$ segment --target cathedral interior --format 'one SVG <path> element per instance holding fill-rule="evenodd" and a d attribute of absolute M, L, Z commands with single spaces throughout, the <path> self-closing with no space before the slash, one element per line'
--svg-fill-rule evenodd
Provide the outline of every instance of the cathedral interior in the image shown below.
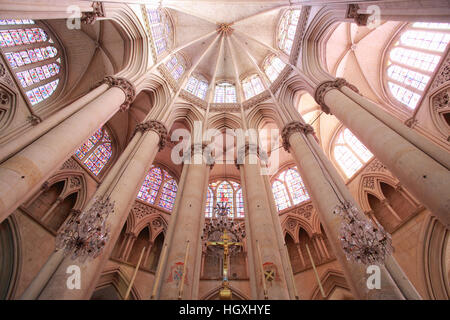
<path fill-rule="evenodd" d="M 76 0 L 0 0 L 0 300 L 441 300 L 450 299 L 450 11 L 450 1 L 380 0 L 264 0 L 121 0 L 94 1 Z"/>

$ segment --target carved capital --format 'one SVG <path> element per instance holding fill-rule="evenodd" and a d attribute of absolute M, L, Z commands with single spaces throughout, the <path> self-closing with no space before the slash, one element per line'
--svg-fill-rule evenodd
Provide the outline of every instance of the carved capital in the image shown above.
<path fill-rule="evenodd" d="M 355 23 L 359 26 L 367 26 L 368 19 L 370 16 L 370 14 L 362 14 L 358 13 L 359 7 L 359 5 L 357 4 L 349 4 L 347 8 L 347 10 L 346 17 L 354 19 Z"/>
<path fill-rule="evenodd" d="M 98 17 L 105 17 L 104 9 L 103 6 L 102 2 L 96 1 L 95 0 L 92 4 L 93 11 L 89 12 L 84 12 L 82 13 L 81 22 L 85 24 L 94 24 Z"/>
<path fill-rule="evenodd" d="M 125 100 L 120 107 L 121 112 L 122 111 L 127 111 L 130 106 L 130 105 L 133 101 L 135 99 L 136 91 L 133 84 L 126 79 L 125 78 L 110 76 L 106 76 L 103 82 L 107 84 L 108 86 L 113 87 L 117 87 L 121 89 L 124 93 L 125 95 Z"/>
<path fill-rule="evenodd" d="M 150 120 L 145 122 L 144 122 L 137 125 L 136 127 L 133 135 L 137 132 L 146 132 L 150 130 L 156 132 L 159 136 L 160 140 L 159 141 L 159 151 L 163 149 L 165 146 L 168 136 L 168 132 L 165 126 L 165 125 L 158 121 L 154 120 Z"/>
<path fill-rule="evenodd" d="M 418 122 L 418 120 L 413 117 L 408 119 L 403 123 L 406 123 L 404 124 L 410 128 L 413 128 Z"/>
<path fill-rule="evenodd" d="M 291 135 L 295 132 L 299 132 L 305 134 L 314 133 L 314 129 L 311 125 L 302 123 L 298 121 L 293 121 L 289 123 L 283 128 L 281 135 L 282 135 L 283 146 L 285 150 L 289 152 L 290 146 L 289 140 Z"/>
<path fill-rule="evenodd" d="M 28 119 L 33 126 L 35 126 L 42 122 L 42 119 L 38 116 L 33 114 L 29 116 L 28 115 Z"/>
<path fill-rule="evenodd" d="M 323 82 L 318 86 L 315 92 L 314 97 L 316 101 L 320 106 L 323 112 L 328 113 L 326 114 L 331 114 L 329 107 L 325 104 L 324 100 L 325 94 L 329 91 L 333 89 L 340 89 L 344 86 L 345 86 L 351 89 L 357 93 L 359 93 L 359 90 L 353 85 L 347 82 L 345 79 L 341 78 L 336 78 L 335 80 L 331 80 Z"/>

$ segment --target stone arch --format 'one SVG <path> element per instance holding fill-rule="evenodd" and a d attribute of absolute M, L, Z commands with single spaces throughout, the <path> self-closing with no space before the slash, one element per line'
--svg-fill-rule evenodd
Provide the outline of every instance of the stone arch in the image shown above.
<path fill-rule="evenodd" d="M 129 285 L 130 281 L 122 269 L 120 267 L 103 271 L 98 282 L 94 292 L 92 296 L 91 295 L 91 300 L 109 300 L 111 292 L 109 290 L 113 289 L 117 296 L 116 295 L 117 300 L 124 300 L 126 292 Z M 129 298 L 127 299 L 134 300 L 140 300 L 142 299 L 137 289 L 133 285 L 131 289 Z M 105 290 L 102 293 L 102 289 Z M 103 296 L 100 294 L 103 293 Z"/>
<path fill-rule="evenodd" d="M 201 300 L 219 300 L 219 293 L 222 286 L 220 285 L 204 294 L 200 299 Z M 229 287 L 232 292 L 233 296 L 237 298 L 232 300 L 250 300 L 250 298 L 245 294 L 241 291 L 231 285 L 229 285 Z"/>
<path fill-rule="evenodd" d="M 328 300 L 333 299 L 332 294 L 338 289 L 344 290 L 344 298 L 353 299 L 353 296 L 342 272 L 332 269 L 328 269 L 322 274 L 321 279 L 322 286 L 324 290 L 325 297 L 322 296 L 320 289 L 318 285 L 316 285 L 311 296 L 310 300 Z"/>
<path fill-rule="evenodd" d="M 449 270 L 450 258 L 450 231 L 443 226 L 435 217 L 428 215 L 423 224 L 419 244 L 419 254 L 418 256 L 420 275 L 425 286 L 429 298 L 440 300 L 450 300 L 450 286 L 449 282 L 450 278 Z"/>
<path fill-rule="evenodd" d="M 212 116 L 208 119 L 207 128 L 216 129 L 220 130 L 225 128 L 236 129 L 242 128 L 242 121 L 239 116 L 230 113 L 220 112 L 222 113 L 217 113 Z"/>
<path fill-rule="evenodd" d="M 11 215 L 0 224 L 0 300 L 4 300 L 13 299 L 18 283 L 22 260 L 21 259 L 21 248 L 20 233 L 15 219 L 13 215 Z"/>
<path fill-rule="evenodd" d="M 281 131 L 283 127 L 283 121 L 281 117 L 280 112 L 273 103 L 261 103 L 251 109 L 247 116 L 248 122 L 250 128 L 259 128 L 263 122 L 268 120 L 274 122 Z"/>

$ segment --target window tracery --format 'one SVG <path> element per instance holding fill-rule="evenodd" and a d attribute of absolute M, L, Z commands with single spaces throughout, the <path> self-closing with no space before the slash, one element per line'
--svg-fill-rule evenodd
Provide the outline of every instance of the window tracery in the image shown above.
<path fill-rule="evenodd" d="M 214 102 L 217 103 L 236 103 L 236 89 L 234 85 L 230 83 L 226 82 L 222 82 L 222 83 L 216 85 L 215 89 L 215 93 Z"/>
<path fill-rule="evenodd" d="M 75 156 L 96 176 L 100 175 L 99 174 L 108 163 L 113 153 L 111 139 L 109 134 L 107 130 L 103 127 L 97 130 L 75 153 Z"/>
<path fill-rule="evenodd" d="M 333 147 L 333 155 L 338 165 L 348 178 L 352 177 L 361 167 L 373 157 L 373 155 L 353 134 L 348 128 L 344 128 L 346 129 L 341 129 L 336 138 Z"/>
<path fill-rule="evenodd" d="M 244 202 L 242 193 L 242 189 L 240 184 L 234 181 L 226 180 L 218 180 L 214 182 L 209 184 L 206 204 L 205 215 L 208 219 L 214 217 L 214 208 L 217 202 L 227 202 L 229 207 L 231 208 L 229 217 L 236 218 L 243 218 L 245 213 L 244 206 Z"/>
<path fill-rule="evenodd" d="M 137 198 L 144 201 L 158 206 L 170 212 L 172 211 L 176 196 L 178 186 L 175 180 L 166 170 L 156 166 L 152 165 L 152 166 L 143 183 L 138 194 Z"/>
<path fill-rule="evenodd" d="M 437 66 L 445 49 L 450 39 L 450 24 L 446 23 L 433 23 L 417 22 L 410 25 L 401 35 L 399 39 L 393 46 L 389 53 L 386 71 L 387 77 L 387 87 L 395 99 L 406 106 L 411 109 L 415 109 L 422 95 L 425 88 Z"/>
<path fill-rule="evenodd" d="M 264 87 L 262 83 L 261 78 L 256 74 L 249 76 L 242 81 L 242 85 L 244 93 L 246 99 L 249 99 L 255 96 L 264 91 Z"/>
<path fill-rule="evenodd" d="M 272 190 L 277 208 L 279 212 L 285 209 L 303 202 L 309 200 L 309 196 L 305 186 L 299 173 L 297 167 L 292 167 L 285 170 L 278 174 L 272 183 Z"/>
<path fill-rule="evenodd" d="M 62 56 L 51 36 L 48 30 L 43 26 L 30 19 L 0 19 L 0 47 L 7 61 L 12 72 L 16 77 L 19 83 L 32 106 L 39 104 L 49 98 L 56 91 L 61 79 Z"/>

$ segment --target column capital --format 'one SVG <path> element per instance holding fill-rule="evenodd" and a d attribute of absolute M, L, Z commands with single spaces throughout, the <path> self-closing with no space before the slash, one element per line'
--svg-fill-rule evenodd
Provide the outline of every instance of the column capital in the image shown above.
<path fill-rule="evenodd" d="M 297 121 L 292 121 L 285 125 L 285 126 L 282 131 L 281 136 L 282 134 L 282 141 L 284 149 L 289 152 L 290 146 L 289 140 L 291 135 L 295 132 L 299 132 L 305 134 L 314 133 L 314 129 L 311 125 Z"/>
<path fill-rule="evenodd" d="M 94 1 L 92 4 L 93 11 L 89 12 L 83 12 L 81 18 L 81 22 L 85 24 L 94 24 L 98 17 L 105 17 L 104 9 L 103 6 L 102 2 L 98 1 Z"/>
<path fill-rule="evenodd" d="M 35 126 L 42 122 L 42 119 L 38 116 L 34 114 L 31 114 L 31 115 L 27 117 L 30 122 L 33 126 Z"/>
<path fill-rule="evenodd" d="M 346 16 L 346 18 L 353 18 L 355 22 L 358 26 L 367 26 L 368 20 L 370 16 L 370 14 L 362 14 L 358 13 L 359 8 L 359 4 L 348 4 Z"/>
<path fill-rule="evenodd" d="M 337 78 L 334 80 L 328 80 L 323 82 L 319 84 L 315 91 L 314 98 L 316 101 L 320 106 L 323 112 L 328 113 L 326 114 L 331 114 L 329 107 L 325 104 L 324 100 L 325 94 L 329 91 L 333 89 L 339 89 L 343 87 L 343 86 L 347 86 L 348 87 L 357 93 L 359 93 L 359 90 L 353 85 L 349 83 L 343 78 Z"/>
<path fill-rule="evenodd" d="M 121 89 L 124 93 L 125 95 L 125 100 L 120 107 L 121 112 L 122 111 L 127 111 L 130 106 L 130 105 L 134 100 L 136 95 L 136 91 L 134 85 L 128 80 L 124 78 L 120 77 L 110 76 L 106 76 L 103 81 L 103 83 L 105 83 L 110 87 L 117 87 Z"/>
<path fill-rule="evenodd" d="M 148 120 L 148 121 L 137 124 L 134 131 L 133 135 L 137 132 L 146 132 L 151 130 L 158 134 L 160 139 L 159 142 L 159 151 L 161 151 L 165 146 L 168 136 L 168 132 L 164 124 L 156 120 Z"/>

